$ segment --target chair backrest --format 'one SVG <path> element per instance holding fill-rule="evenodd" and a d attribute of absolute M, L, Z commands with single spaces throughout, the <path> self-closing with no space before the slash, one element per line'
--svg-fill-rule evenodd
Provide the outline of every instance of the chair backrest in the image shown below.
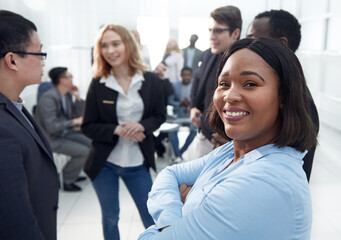
<path fill-rule="evenodd" d="M 48 90 L 53 87 L 53 84 L 50 82 L 43 82 L 39 84 L 37 96 L 37 101 L 38 103 L 40 99 L 43 94 Z"/>

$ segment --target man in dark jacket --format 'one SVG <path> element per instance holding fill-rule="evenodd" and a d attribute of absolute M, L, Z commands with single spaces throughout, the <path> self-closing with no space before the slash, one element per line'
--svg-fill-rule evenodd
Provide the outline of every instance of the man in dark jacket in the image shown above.
<path fill-rule="evenodd" d="M 286 11 L 282 10 L 271 10 L 258 14 L 248 28 L 246 36 L 254 38 L 265 37 L 274 38 L 280 40 L 284 44 L 288 46 L 291 50 L 295 52 L 298 48 L 301 40 L 301 27 L 297 19 L 293 15 Z M 307 176 L 308 182 L 310 178 L 314 155 L 316 149 L 316 145 L 311 148 L 303 159 L 304 163 L 303 168 Z M 317 109 L 314 102 L 309 89 L 307 89 L 309 100 L 310 98 L 311 113 L 311 117 L 314 123 L 317 133 L 319 130 L 319 119 Z"/>
<path fill-rule="evenodd" d="M 242 20 L 240 10 L 233 6 L 226 6 L 215 9 L 211 14 L 210 38 L 211 48 L 207 50 L 203 53 L 201 65 L 194 77 L 191 93 L 191 101 L 190 118 L 194 125 L 199 128 L 199 132 L 196 138 L 198 143 L 196 153 L 196 157 L 200 157 L 207 154 L 214 149 L 214 146 L 211 128 L 209 126 L 206 111 L 211 104 L 216 82 L 216 74 L 219 63 L 224 51 L 228 49 L 232 44 L 240 38 L 240 33 L 242 24 Z"/>
<path fill-rule="evenodd" d="M 26 86 L 39 83 L 41 80 L 46 53 L 42 52 L 42 45 L 38 35 L 36 26 L 30 21 L 19 15 L 10 11 L 0 10 L 0 141 L 0 239 L 13 240 L 23 239 L 28 240 L 56 240 L 56 219 L 58 204 L 58 177 L 54 163 L 51 149 L 41 130 L 25 107 L 23 101 L 19 96 Z"/>

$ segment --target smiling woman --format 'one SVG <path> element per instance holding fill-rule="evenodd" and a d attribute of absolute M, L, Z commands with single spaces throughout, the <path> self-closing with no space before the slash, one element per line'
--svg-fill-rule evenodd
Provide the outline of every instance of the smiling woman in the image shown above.
<path fill-rule="evenodd" d="M 118 221 L 119 217 L 119 178 L 122 178 L 133 198 L 138 209 L 143 223 L 146 228 L 154 223 L 148 212 L 146 204 L 147 196 L 152 184 L 152 180 L 149 171 L 149 167 L 155 169 L 153 137 L 152 133 L 165 121 L 165 114 L 166 110 L 163 101 L 155 101 L 165 98 L 160 88 L 161 81 L 156 74 L 143 71 L 147 68 L 143 64 L 134 38 L 127 29 L 119 25 L 110 24 L 103 26 L 99 32 L 94 49 L 93 79 L 88 91 L 82 129 L 83 133 L 92 139 L 93 149 L 85 165 L 84 170 L 91 179 L 101 206 L 104 238 L 107 240 L 112 239 L 119 239 Z"/>
<path fill-rule="evenodd" d="M 279 130 L 279 113 L 280 105 L 278 93 L 278 88 L 279 82 L 277 76 L 260 56 L 248 49 L 242 49 L 233 54 L 226 63 L 218 79 L 218 84 L 214 96 L 214 104 L 223 123 L 225 128 L 225 132 L 228 136 L 236 141 L 247 141 L 248 146 L 255 148 L 271 143 L 277 137 Z"/>
<path fill-rule="evenodd" d="M 307 149 L 316 142 L 316 133 L 309 115 L 309 107 L 305 92 L 307 88 L 300 63 L 292 51 L 277 40 L 265 39 L 243 39 L 233 44 L 229 51 L 224 54 L 219 66 L 217 84 L 211 107 L 210 122 L 215 131 L 231 141 L 220 147 L 203 157 L 193 161 L 168 167 L 160 173 L 154 183 L 148 199 L 148 209 L 157 223 L 140 235 L 140 239 L 203 239 L 274 239 L 279 240 L 296 239 L 309 240 L 312 218 L 311 199 L 307 180 L 302 167 L 302 159 Z"/>
<path fill-rule="evenodd" d="M 260 128 L 269 127 L 269 118 L 277 118 L 277 129 L 270 141 L 279 147 L 288 146 L 295 148 L 300 151 L 304 151 L 312 145 L 316 143 L 316 132 L 313 125 L 311 117 L 309 116 L 310 108 L 306 95 L 307 87 L 301 66 L 296 56 L 288 51 L 288 47 L 282 46 L 273 40 L 263 39 L 256 41 L 249 39 L 244 39 L 235 44 L 222 58 L 218 71 L 218 75 L 217 86 L 214 97 L 214 106 L 212 103 L 210 116 L 211 126 L 222 136 L 229 140 L 233 139 L 237 140 L 229 130 L 235 126 L 245 126 L 249 120 L 253 120 L 248 124 L 253 125 L 253 130 L 248 132 L 260 131 Z M 234 118 L 225 118 L 224 115 L 230 114 L 228 109 L 236 106 L 245 107 L 248 113 L 242 121 L 233 122 Z M 284 50 L 275 54 L 277 48 Z M 239 99 L 234 98 L 235 95 L 239 96 Z"/>

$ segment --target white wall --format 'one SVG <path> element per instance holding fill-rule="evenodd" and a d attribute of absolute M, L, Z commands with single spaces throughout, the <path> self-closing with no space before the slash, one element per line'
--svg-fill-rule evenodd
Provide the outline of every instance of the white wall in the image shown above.
<path fill-rule="evenodd" d="M 189 32 L 194 29 L 183 29 L 183 36 L 179 36 L 179 18 L 208 20 L 210 12 L 218 7 L 226 5 L 235 5 L 241 9 L 243 20 L 242 35 L 245 35 L 246 28 L 256 13 L 266 10 L 267 0 L 252 1 L 248 0 L 233 0 L 229 1 L 215 0 L 208 1 L 204 0 L 111 0 L 0 0 L 0 8 L 14 11 L 33 21 L 38 26 L 38 33 L 44 45 L 44 51 L 48 51 L 43 82 L 48 80 L 48 70 L 56 66 L 67 66 L 74 76 L 74 81 L 80 88 L 82 96 L 85 96 L 91 77 L 90 53 L 95 37 L 100 26 L 109 23 L 121 24 L 130 29 L 138 28 L 137 19 L 141 17 L 151 17 L 157 24 L 158 18 L 166 19 L 165 24 L 161 25 L 141 26 L 148 29 L 144 31 L 148 36 L 141 35 L 142 42 L 145 42 L 152 53 L 152 63 L 153 67 L 160 61 L 169 36 L 181 39 L 180 47 L 186 47 L 189 43 L 189 37 L 193 32 Z M 30 86 L 23 92 L 22 96 L 26 101 L 27 106 L 35 105 L 35 99 L 37 86 Z M 209 48 L 208 33 L 208 26 L 204 26 L 204 33 L 199 36 L 198 46 L 203 50 Z"/>
<path fill-rule="evenodd" d="M 91 77 L 90 50 L 99 27 L 107 23 L 114 23 L 124 25 L 129 29 L 138 28 L 137 19 L 150 18 L 155 24 L 139 24 L 143 31 L 141 39 L 155 54 L 151 64 L 155 65 L 160 59 L 169 36 L 179 38 L 180 47 L 185 47 L 188 43 L 189 35 L 196 32 L 201 26 L 204 30 L 199 35 L 198 45 L 203 50 L 209 47 L 207 27 L 203 24 L 213 9 L 226 5 L 234 5 L 240 8 L 243 17 L 242 36 L 244 38 L 247 27 L 256 14 L 265 10 L 282 8 L 294 14 L 300 21 L 302 25 L 302 42 L 297 53 L 302 63 L 307 80 L 309 86 L 318 108 L 322 127 L 328 127 L 341 143 L 341 124 L 337 124 L 341 116 L 341 84 L 339 84 L 339 66 L 341 66 L 341 47 L 339 43 L 341 36 L 341 1 L 336 0 L 221 0 L 92 0 L 0 0 L 0 8 L 15 11 L 32 20 L 37 25 L 39 34 L 48 54 L 46 62 L 45 72 L 57 65 L 67 66 L 73 74 L 75 83 L 79 85 L 83 96 L 85 96 Z M 26 89 L 22 95 L 28 106 L 35 103 L 36 85 Z M 193 27 L 183 26 L 183 22 L 192 23 Z M 157 24 L 158 20 L 162 24 Z"/>

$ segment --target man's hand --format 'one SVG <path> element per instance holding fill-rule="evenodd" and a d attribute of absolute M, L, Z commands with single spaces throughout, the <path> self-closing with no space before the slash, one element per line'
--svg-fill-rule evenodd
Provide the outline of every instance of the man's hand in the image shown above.
<path fill-rule="evenodd" d="M 195 126 L 199 128 L 201 125 L 200 117 L 202 117 L 202 113 L 198 108 L 194 107 L 190 109 L 190 119 L 194 125 Z"/>
<path fill-rule="evenodd" d="M 163 62 L 162 62 L 158 64 L 155 69 L 154 72 L 155 73 L 162 79 L 166 77 L 167 67 Z"/>
<path fill-rule="evenodd" d="M 185 96 L 184 100 L 180 103 L 180 107 L 181 106 L 189 107 L 190 103 L 189 101 Z"/>
<path fill-rule="evenodd" d="M 70 90 L 71 93 L 74 97 L 75 95 L 76 100 L 79 100 L 77 101 L 81 100 L 80 96 L 80 92 L 77 86 L 73 85 Z"/>
<path fill-rule="evenodd" d="M 180 196 L 181 194 L 181 199 L 182 203 L 184 203 L 189 192 L 192 188 L 192 186 L 188 186 L 185 184 L 181 184 L 179 188 Z"/>
<path fill-rule="evenodd" d="M 81 125 L 83 121 L 83 117 L 82 116 L 77 118 L 72 119 L 72 125 L 75 126 L 80 126 Z"/>

